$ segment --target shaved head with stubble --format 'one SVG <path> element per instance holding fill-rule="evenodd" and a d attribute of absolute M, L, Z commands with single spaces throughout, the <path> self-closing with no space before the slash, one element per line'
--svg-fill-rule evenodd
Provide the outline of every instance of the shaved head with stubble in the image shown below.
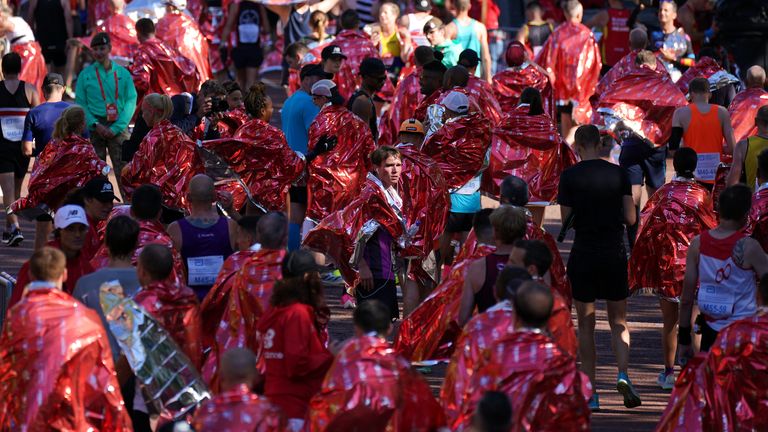
<path fill-rule="evenodd" d="M 641 50 L 646 48 L 648 44 L 648 39 L 647 34 L 645 30 L 638 28 L 634 28 L 636 29 L 631 30 L 629 36 L 629 41 L 630 49 L 635 50 Z"/>
<path fill-rule="evenodd" d="M 550 289 L 544 285 L 540 283 L 532 281 L 528 281 L 520 285 L 514 297 L 514 304 L 519 326 L 543 329 L 546 327 L 552 311 L 553 305 L 553 297 Z"/>
<path fill-rule="evenodd" d="M 188 191 L 188 198 L 190 202 L 201 203 L 212 203 L 216 200 L 215 185 L 212 178 L 204 174 L 197 174 L 190 180 Z"/>
<path fill-rule="evenodd" d="M 766 77 L 766 73 L 764 69 L 760 66 L 755 65 L 749 68 L 746 73 L 745 78 L 745 83 L 748 88 L 762 88 L 765 84 Z"/>
<path fill-rule="evenodd" d="M 469 73 L 467 69 L 463 66 L 458 65 L 452 67 L 447 70 L 444 76 L 443 81 L 443 85 L 444 89 L 450 89 L 456 87 L 466 87 L 469 81 Z"/>
<path fill-rule="evenodd" d="M 288 221 L 286 216 L 281 212 L 269 212 L 260 218 L 257 227 L 258 239 L 262 246 L 267 249 L 281 249 L 285 247 L 287 241 L 288 227 Z"/>
<path fill-rule="evenodd" d="M 222 391 L 230 390 L 244 384 L 250 389 L 253 385 L 258 375 L 256 367 L 256 357 L 253 352 L 248 349 L 242 348 L 234 348 L 225 352 L 222 356 L 220 363 L 220 369 L 221 385 Z"/>

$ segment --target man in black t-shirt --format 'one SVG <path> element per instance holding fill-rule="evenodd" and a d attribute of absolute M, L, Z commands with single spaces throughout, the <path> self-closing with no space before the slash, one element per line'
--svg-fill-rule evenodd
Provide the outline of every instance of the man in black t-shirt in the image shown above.
<path fill-rule="evenodd" d="M 626 317 L 626 300 L 628 293 L 627 256 L 623 240 L 624 224 L 635 225 L 636 218 L 629 177 L 625 169 L 600 158 L 601 141 L 598 129 L 592 125 L 579 126 L 575 134 L 575 147 L 581 157 L 581 162 L 563 172 L 560 179 L 558 199 L 563 221 L 567 221 L 572 214 L 575 239 L 568 263 L 567 273 L 571 283 L 578 320 L 579 353 L 581 360 L 581 370 L 588 375 L 595 387 L 595 299 L 606 299 L 614 350 L 618 368 L 617 390 L 624 396 L 624 405 L 630 408 L 639 406 L 641 402 L 627 375 L 630 338 Z M 590 409 L 600 409 L 596 391 L 590 401 Z"/>

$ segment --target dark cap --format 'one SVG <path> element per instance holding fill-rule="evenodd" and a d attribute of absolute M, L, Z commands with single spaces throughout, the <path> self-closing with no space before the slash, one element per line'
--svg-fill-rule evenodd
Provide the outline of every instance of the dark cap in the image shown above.
<path fill-rule="evenodd" d="M 377 58 L 369 57 L 363 59 L 361 63 L 359 68 L 359 72 L 361 76 L 380 76 L 386 73 L 386 67 L 383 62 L 383 61 Z"/>
<path fill-rule="evenodd" d="M 427 34 L 432 31 L 443 27 L 444 23 L 438 18 L 432 18 L 425 24 L 423 30 L 424 34 Z"/>
<path fill-rule="evenodd" d="M 415 10 L 421 12 L 427 12 L 431 10 L 432 6 L 430 0 L 414 0 L 414 4 L 413 5 Z"/>
<path fill-rule="evenodd" d="M 110 202 L 118 199 L 114 193 L 114 189 L 113 186 L 106 177 L 98 176 L 88 181 L 83 188 L 83 193 L 86 198 L 94 198 L 102 202 Z"/>
<path fill-rule="evenodd" d="M 300 71 L 300 79 L 302 80 L 307 77 L 316 76 L 322 79 L 331 79 L 334 75 L 326 72 L 325 72 L 320 64 L 307 64 L 302 67 Z"/>
<path fill-rule="evenodd" d="M 321 268 L 317 264 L 312 253 L 304 249 L 298 249 L 288 253 L 283 260 L 282 265 L 282 274 L 283 278 L 296 277 L 302 276 L 307 273 L 316 272 L 320 271 Z"/>
<path fill-rule="evenodd" d="M 526 53 L 524 45 L 518 41 L 514 41 L 509 44 L 505 53 L 505 59 L 508 66 L 513 67 L 522 65 L 525 60 Z"/>
<path fill-rule="evenodd" d="M 337 45 L 327 45 L 321 52 L 321 59 L 326 60 L 332 57 L 339 57 L 343 59 L 348 58 L 342 52 L 341 48 Z"/>
<path fill-rule="evenodd" d="M 444 74 L 447 70 L 447 68 L 441 61 L 437 60 L 432 60 L 434 61 L 429 62 L 423 66 L 423 70 L 428 71 L 442 73 Z"/>
<path fill-rule="evenodd" d="M 48 73 L 45 77 L 43 83 L 43 87 L 46 87 L 51 85 L 55 85 L 64 86 L 64 82 L 65 82 L 63 78 L 60 74 L 56 73 Z"/>
<path fill-rule="evenodd" d="M 466 49 L 461 52 L 458 60 L 458 64 L 463 66 L 467 68 L 473 68 L 478 66 L 480 60 L 478 56 L 477 52 L 472 49 Z"/>
<path fill-rule="evenodd" d="M 109 35 L 105 32 L 100 32 L 93 36 L 91 40 L 90 47 L 93 48 L 104 45 L 109 45 L 111 42 Z"/>

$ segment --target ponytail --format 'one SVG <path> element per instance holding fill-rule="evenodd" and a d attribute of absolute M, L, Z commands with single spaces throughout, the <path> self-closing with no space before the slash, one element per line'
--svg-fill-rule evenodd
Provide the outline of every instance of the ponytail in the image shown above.
<path fill-rule="evenodd" d="M 85 125 L 85 111 L 79 106 L 75 105 L 67 108 L 63 111 L 59 119 L 55 121 L 52 137 L 56 139 L 63 139 L 74 133 L 81 132 Z"/>

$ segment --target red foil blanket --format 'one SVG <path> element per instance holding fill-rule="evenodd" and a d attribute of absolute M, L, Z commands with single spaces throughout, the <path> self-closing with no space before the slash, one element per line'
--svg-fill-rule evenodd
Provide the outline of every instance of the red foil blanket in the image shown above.
<path fill-rule="evenodd" d="M 312 151 L 323 136 L 336 136 L 338 143 L 334 149 L 315 158 L 308 166 L 308 201 L 306 217 L 315 221 L 319 221 L 333 212 L 343 208 L 359 194 L 370 166 L 369 155 L 374 149 L 375 145 L 368 125 L 344 107 L 331 105 L 322 108 L 311 125 L 309 131 L 308 150 Z"/>
<path fill-rule="evenodd" d="M 366 430 L 394 432 L 427 431 L 437 430 L 445 425 L 445 417 L 441 407 L 435 399 L 426 381 L 416 371 L 411 369 L 409 362 L 396 354 L 385 339 L 374 336 L 360 336 L 348 341 L 337 355 L 326 376 L 319 393 L 311 399 L 307 430 L 312 432 L 356 430 L 364 424 Z"/>
<path fill-rule="evenodd" d="M 174 274 L 171 278 L 177 278 L 182 281 L 186 280 L 185 269 L 181 255 L 174 247 L 173 243 L 170 237 L 167 233 L 163 224 L 156 220 L 137 220 L 140 228 L 137 246 L 132 258 L 133 265 L 137 265 L 138 257 L 144 247 L 150 244 L 159 244 L 168 248 L 172 253 L 174 261 Z M 101 242 L 99 248 L 90 262 L 91 266 L 95 269 L 99 269 L 107 266 L 109 262 L 108 248 L 104 242 Z M 130 211 L 130 206 L 126 205 L 114 207 L 107 220 L 107 222 L 113 218 L 119 215 L 131 216 Z M 99 233 L 99 238 L 104 238 L 105 230 Z"/>
<path fill-rule="evenodd" d="M 133 431 L 131 421 L 122 398 L 106 333 L 96 312 L 87 308 L 69 295 L 59 290 L 40 287 L 27 291 L 20 302 L 8 311 L 0 341 L 0 429 L 6 430 Z"/>
<path fill-rule="evenodd" d="M 282 131 L 258 119 L 251 119 L 236 131 L 233 138 L 203 141 L 202 148 L 212 152 L 228 166 L 247 188 L 248 197 L 258 206 L 267 211 L 274 210 L 282 211 L 286 207 L 285 196 L 290 185 L 300 177 L 304 171 L 305 163 L 299 155 L 288 147 Z M 216 179 L 215 173 L 209 172 Z"/>
<path fill-rule="evenodd" d="M 195 367 L 200 367 L 202 356 L 201 331 L 201 322 L 199 312 L 199 302 L 194 291 L 172 276 L 163 281 L 151 283 L 143 287 L 134 297 L 134 301 L 148 312 L 168 333 L 189 358 Z"/>
<path fill-rule="evenodd" d="M 35 86 L 41 98 L 43 97 L 42 86 L 47 70 L 46 64 L 40 44 L 36 41 L 30 41 L 32 42 L 18 43 L 11 45 L 11 51 L 20 55 L 22 60 L 22 68 L 19 75 L 19 79 Z"/>
<path fill-rule="evenodd" d="M 167 13 L 157 22 L 156 29 L 156 35 L 170 47 L 177 50 L 185 57 L 193 61 L 197 69 L 201 83 L 211 79 L 212 75 L 209 60 L 209 46 L 204 34 L 200 30 L 198 24 L 191 18 L 187 15 L 182 13 Z"/>
<path fill-rule="evenodd" d="M 194 62 L 184 56 L 177 50 L 172 48 L 158 39 L 151 39 L 142 43 L 137 47 L 133 61 L 129 68 L 140 100 L 145 95 L 151 93 L 165 94 L 170 96 L 185 92 L 196 93 L 202 83 Z"/>
<path fill-rule="evenodd" d="M 500 185 L 504 178 L 510 175 L 518 176 L 527 182 L 529 187 L 530 201 L 553 203 L 557 196 L 560 175 L 565 169 L 576 163 L 576 157 L 573 151 L 565 142 L 557 131 L 557 126 L 547 114 L 528 116 L 528 106 L 520 106 L 505 114 L 499 126 L 493 129 L 489 168 L 483 174 L 481 189 L 495 197 L 500 195 Z"/>
<path fill-rule="evenodd" d="M 359 85 L 361 79 L 359 75 L 359 67 L 362 60 L 369 57 L 380 58 L 379 51 L 373 44 L 368 36 L 364 33 L 360 31 L 350 30 L 342 30 L 331 43 L 340 47 L 343 54 L 347 57 L 342 63 L 339 73 L 335 74 L 333 80 L 337 85 L 339 93 L 347 101 L 354 91 Z"/>
<path fill-rule="evenodd" d="M 748 233 L 760 243 L 764 251 L 768 250 L 768 189 L 757 190 L 753 197 L 752 206 L 749 214 L 747 226 L 744 231 Z"/>
<path fill-rule="evenodd" d="M 403 121 L 413 117 L 417 106 L 424 97 L 421 93 L 419 81 L 420 71 L 416 70 L 402 79 L 397 85 L 392 101 L 388 110 L 382 117 L 379 127 L 380 129 L 380 134 L 378 142 L 381 145 L 392 145 L 396 143 L 400 127 Z"/>
<path fill-rule="evenodd" d="M 555 82 L 553 83 L 554 97 L 557 104 L 563 104 L 574 103 L 573 112 L 573 117 L 576 122 L 582 124 L 588 123 L 591 115 L 591 109 L 589 99 L 596 87 L 602 65 L 599 48 L 591 31 L 585 25 L 566 22 L 556 28 L 538 54 L 537 63 L 554 74 Z"/>
<path fill-rule="evenodd" d="M 122 184 L 129 198 L 135 188 L 143 184 L 154 184 L 159 186 L 163 195 L 163 203 L 166 207 L 182 210 L 187 208 L 187 202 L 186 195 L 189 182 L 195 174 L 203 173 L 203 165 L 196 151 L 196 144 L 182 131 L 167 120 L 163 120 L 155 125 L 143 139 L 138 150 L 131 161 L 124 167 L 121 177 Z"/>
<path fill-rule="evenodd" d="M 478 78 L 473 75 L 470 75 L 466 89 L 470 96 L 472 98 L 476 100 L 479 106 L 480 110 L 487 118 L 491 120 L 492 125 L 497 125 L 501 120 L 503 111 L 494 93 L 493 87 L 484 80 Z"/>
<path fill-rule="evenodd" d="M 464 385 L 456 389 L 459 403 L 454 411 L 452 406 L 448 408 L 449 427 L 453 430 L 468 428 L 478 402 L 486 391 L 494 390 L 506 393 L 512 406 L 512 423 L 514 431 L 560 430 L 565 431 L 585 431 L 590 429 L 590 412 L 587 402 L 592 393 L 588 377 L 578 371 L 575 358 L 559 349 L 547 335 L 522 329 L 501 335 L 484 349 L 479 350 L 477 359 L 459 370 L 452 367 L 449 373 L 453 372 Z M 451 390 L 447 378 L 443 386 L 444 393 Z"/>
<path fill-rule="evenodd" d="M 679 88 L 684 94 L 688 94 L 688 87 L 691 81 L 698 77 L 708 78 L 718 72 L 723 70 L 719 64 L 713 59 L 709 57 L 703 57 L 697 61 L 694 66 L 689 67 L 682 75 L 680 79 L 676 83 Z"/>
<path fill-rule="evenodd" d="M 657 432 L 666 432 L 696 430 L 747 431 L 768 430 L 768 417 L 764 416 L 767 398 L 768 376 L 765 372 L 768 366 L 768 314 L 764 308 L 756 316 L 737 321 L 721 331 L 708 353 L 700 353 L 686 365 L 676 382 L 667 406 L 656 429 Z"/>
<path fill-rule="evenodd" d="M 238 271 L 230 272 L 231 267 L 223 269 L 217 282 L 204 300 L 201 308 L 202 324 L 207 333 L 205 350 L 210 349 L 202 370 L 204 379 L 215 392 L 219 386 L 218 367 L 222 354 L 233 347 L 246 348 L 258 353 L 259 347 L 256 337 L 257 322 L 268 307 L 274 282 L 281 278 L 281 264 L 286 252 L 282 250 L 261 249 L 247 253 L 240 252 L 244 259 L 229 260 L 230 264 L 234 261 L 238 261 Z M 226 278 L 227 273 L 232 275 Z"/>
<path fill-rule="evenodd" d="M 768 92 L 760 88 L 747 88 L 735 96 L 728 108 L 736 142 L 743 140 L 757 133 L 757 129 L 755 125 L 755 118 L 759 108 L 768 104 Z"/>
<path fill-rule="evenodd" d="M 286 422 L 280 410 L 264 397 L 252 393 L 246 385 L 240 385 L 239 387 L 223 392 L 203 404 L 195 413 L 192 424 L 196 431 L 215 431 L 228 432 L 232 431 L 273 432 L 283 432 L 286 426 Z"/>
<path fill-rule="evenodd" d="M 449 188 L 460 188 L 480 173 L 484 167 L 487 152 L 491 142 L 491 125 L 489 120 L 483 115 L 479 113 L 472 114 L 451 119 L 433 134 L 426 139 L 421 150 L 425 154 L 435 160 L 443 173 Z"/>
<path fill-rule="evenodd" d="M 379 228 L 387 230 L 394 240 L 393 245 L 399 250 L 409 243 L 406 222 L 401 211 L 393 202 L 378 179 L 370 172 L 359 195 L 344 208 L 330 214 L 308 233 L 302 244 L 307 248 L 324 253 L 333 259 L 347 284 L 352 287 L 356 286 L 358 279 L 357 269 L 353 267 L 352 262 L 357 262 L 358 254 L 362 254 L 365 243 Z"/>
<path fill-rule="evenodd" d="M 595 105 L 597 110 L 593 113 L 593 124 L 599 123 L 601 114 L 611 116 L 622 120 L 625 125 L 657 146 L 665 145 L 668 141 L 671 134 L 672 116 L 675 110 L 688 104 L 685 96 L 672 81 L 668 73 L 651 69 L 646 67 L 639 67 L 627 73 L 608 84 L 598 96 L 598 100 Z M 611 121 L 605 120 L 607 126 Z"/>
<path fill-rule="evenodd" d="M 222 138 L 233 137 L 239 128 L 252 119 L 245 111 L 244 107 L 239 107 L 222 113 L 222 118 L 217 125 L 218 130 Z"/>
<path fill-rule="evenodd" d="M 519 67 L 511 67 L 496 74 L 493 78 L 493 90 L 503 113 L 508 113 L 517 107 L 522 90 L 528 87 L 535 88 L 541 92 L 545 112 L 554 118 L 555 114 L 555 103 L 554 103 L 552 86 L 546 73 L 539 66 L 529 62 L 527 62 Z"/>
<path fill-rule="evenodd" d="M 694 181 L 684 181 L 674 180 L 660 188 L 648 201 L 643 209 L 640 221 L 641 227 L 629 261 L 629 287 L 632 294 L 650 293 L 671 301 L 677 302 L 681 294 L 688 248 L 693 237 L 716 226 L 717 221 L 709 191 Z"/>
<path fill-rule="evenodd" d="M 572 293 L 569 279 L 566 274 L 566 269 L 557 245 L 553 237 L 545 230 L 541 227 L 535 224 L 532 219 L 528 216 L 525 239 L 530 240 L 539 240 L 546 244 L 552 254 L 553 260 L 549 272 L 551 278 L 552 288 L 553 292 L 558 293 L 565 302 L 569 310 L 572 303 Z"/>
<path fill-rule="evenodd" d="M 82 137 L 72 135 L 61 140 L 52 139 L 37 158 L 31 172 L 27 196 L 15 201 L 11 206 L 11 212 L 24 214 L 24 210 L 30 210 L 43 204 L 52 210 L 58 209 L 66 196 L 72 190 L 83 186 L 94 177 L 107 175 L 110 169 L 108 165 L 98 157 L 90 141 Z"/>
<path fill-rule="evenodd" d="M 609 70 L 599 81 L 595 90 L 595 97 L 600 97 L 604 92 L 607 87 L 620 78 L 640 68 L 642 68 L 636 64 L 636 58 L 639 50 L 632 50 L 615 64 Z M 657 56 L 657 60 L 655 70 L 661 72 L 668 73 L 661 58 Z"/>
<path fill-rule="evenodd" d="M 110 37 L 110 43 L 112 48 L 110 52 L 110 57 L 114 59 L 119 59 L 127 63 L 133 59 L 135 51 L 139 43 L 137 37 L 135 26 L 135 22 L 127 15 L 121 13 L 110 15 L 91 33 L 106 32 Z M 87 36 L 76 38 L 86 47 L 90 47 L 91 36 Z"/>
<path fill-rule="evenodd" d="M 423 98 L 421 100 L 417 106 L 413 114 L 413 117 L 423 123 L 424 123 L 427 118 L 427 109 L 432 105 L 437 103 L 438 98 L 442 96 L 442 90 L 437 90 L 430 95 Z"/>

